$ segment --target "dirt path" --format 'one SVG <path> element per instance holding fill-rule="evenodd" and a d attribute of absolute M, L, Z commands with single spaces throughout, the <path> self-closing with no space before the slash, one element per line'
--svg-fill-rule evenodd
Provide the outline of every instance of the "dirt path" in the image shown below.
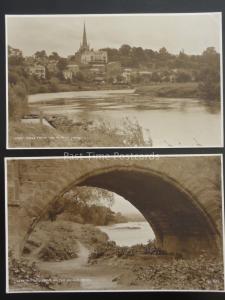
<path fill-rule="evenodd" d="M 69 274 L 81 269 L 81 268 L 85 267 L 88 261 L 88 256 L 90 251 L 81 243 L 78 240 L 77 242 L 79 249 L 78 253 L 78 257 L 74 259 L 61 261 L 59 262 L 39 262 L 38 264 L 39 268 L 43 270 L 44 271 L 48 271 L 50 272 L 58 275 L 63 274 Z"/>
<path fill-rule="evenodd" d="M 64 282 L 60 284 L 60 289 L 69 290 L 76 289 L 87 290 L 85 289 L 93 290 L 116 289 L 116 283 L 112 281 L 114 277 L 118 275 L 118 268 L 113 268 L 108 266 L 98 265 L 89 265 L 88 262 L 89 251 L 82 243 L 78 242 L 79 249 L 79 253 L 77 258 L 71 260 L 67 260 L 59 262 L 39 262 L 38 265 L 39 269 L 49 274 L 53 277 L 56 277 Z"/>

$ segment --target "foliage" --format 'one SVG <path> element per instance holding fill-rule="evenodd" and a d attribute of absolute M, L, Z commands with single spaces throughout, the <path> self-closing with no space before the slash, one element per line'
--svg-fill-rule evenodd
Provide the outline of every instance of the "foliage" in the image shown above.
<path fill-rule="evenodd" d="M 50 276 L 49 275 L 44 277 L 40 270 L 38 268 L 35 262 L 29 262 L 28 260 L 24 259 L 20 259 L 20 260 L 14 257 L 13 250 L 9 251 L 9 283 L 11 287 L 15 286 L 19 286 L 20 288 L 25 285 L 30 286 L 32 285 L 41 287 L 45 289 L 52 289 L 52 281 Z"/>
<path fill-rule="evenodd" d="M 219 100 L 220 98 L 220 88 L 219 71 L 215 70 L 215 68 L 211 66 L 208 66 L 210 67 L 204 69 L 202 72 L 201 81 L 199 84 L 199 92 L 202 98 L 210 100 Z"/>
<path fill-rule="evenodd" d="M 53 52 L 49 55 L 49 59 L 55 60 L 59 60 L 60 58 L 59 54 L 57 52 Z"/>
<path fill-rule="evenodd" d="M 108 257 L 106 258 L 115 257 L 119 257 L 125 259 L 131 257 L 136 257 L 141 255 L 145 255 L 158 256 L 165 255 L 169 254 L 165 251 L 156 246 L 156 242 L 154 241 L 149 241 L 147 245 L 139 244 L 128 247 L 129 246 L 119 246 L 113 241 L 109 241 L 105 243 L 103 243 L 97 247 L 95 249 L 89 256 L 89 262 L 95 259 L 97 259 L 103 257 Z"/>
<path fill-rule="evenodd" d="M 37 59 L 42 59 L 47 58 L 47 55 L 45 50 L 40 50 L 42 51 L 36 51 L 34 55 Z"/>
<path fill-rule="evenodd" d="M 190 82 L 191 80 L 191 75 L 185 72 L 179 72 L 177 75 L 177 82 Z"/>
<path fill-rule="evenodd" d="M 58 69 L 61 71 L 65 69 L 67 65 L 67 59 L 65 58 L 60 58 L 57 64 Z"/>
<path fill-rule="evenodd" d="M 24 65 L 24 60 L 22 56 L 10 56 L 9 59 L 8 83 L 8 96 L 9 118 L 12 119 L 16 120 L 20 119 L 27 113 L 28 109 L 28 102 L 27 98 L 28 88 L 28 83 L 27 81 L 28 75 L 25 70 Z"/>
<path fill-rule="evenodd" d="M 178 258 L 180 259 L 173 259 L 152 261 L 151 264 L 149 263 L 144 266 L 132 266 L 132 274 L 135 274 L 134 282 L 144 282 L 148 284 L 153 289 L 165 289 L 188 290 L 223 290 L 224 286 L 223 273 L 223 262 L 217 257 L 208 257 L 204 255 L 199 256 L 194 258 L 186 259 Z M 120 282 L 120 279 L 117 280 Z"/>
<path fill-rule="evenodd" d="M 199 95 L 198 84 L 191 82 L 185 83 L 187 82 L 184 83 L 165 83 L 148 85 L 142 86 L 137 88 L 135 92 L 139 94 L 144 95 L 155 97 L 163 97 L 182 98 L 194 98 L 199 97 Z"/>
<path fill-rule="evenodd" d="M 145 145 L 145 141 L 144 139 L 142 127 L 140 125 L 137 120 L 134 120 L 132 123 L 128 117 L 124 119 L 122 129 L 123 127 L 123 135 L 125 140 L 123 141 L 127 144 L 126 145 L 132 146 L 136 146 Z M 149 146 L 152 146 L 152 142 L 150 138 L 148 142 Z"/>
<path fill-rule="evenodd" d="M 83 187 L 77 187 L 67 192 L 61 197 L 52 203 L 48 209 L 46 216 L 52 221 L 56 220 L 57 216 L 63 213 L 68 221 L 69 220 L 80 223 L 88 223 L 98 225 L 106 225 L 110 223 L 114 223 L 116 220 L 116 214 L 109 208 L 112 204 L 114 199 L 113 194 L 109 191 L 97 188 Z M 104 201 L 109 207 L 102 206 Z"/>
<path fill-rule="evenodd" d="M 25 86 L 22 82 L 21 84 L 17 84 L 10 86 L 9 87 L 9 99 L 8 103 L 9 111 L 9 118 L 12 119 L 20 119 L 26 114 L 28 110 L 27 103 L 27 91 Z"/>
<path fill-rule="evenodd" d="M 22 65 L 24 61 L 24 58 L 21 56 L 10 56 L 8 59 L 8 63 L 11 67 L 12 66 Z"/>

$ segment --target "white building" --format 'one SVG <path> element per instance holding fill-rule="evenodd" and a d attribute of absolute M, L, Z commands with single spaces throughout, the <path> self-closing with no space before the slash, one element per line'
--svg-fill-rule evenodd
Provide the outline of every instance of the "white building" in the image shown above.
<path fill-rule="evenodd" d="M 63 71 L 63 75 L 64 79 L 68 80 L 72 80 L 73 76 L 73 72 L 71 70 L 67 69 Z"/>
<path fill-rule="evenodd" d="M 129 83 L 131 80 L 132 75 L 133 71 L 133 70 L 129 68 L 125 68 L 127 69 L 124 69 L 123 73 L 122 71 L 122 76 L 124 80 L 124 82 Z"/>
<path fill-rule="evenodd" d="M 81 63 L 84 64 L 106 64 L 108 60 L 107 53 L 106 51 L 96 51 L 90 50 L 92 51 L 85 51 L 81 56 Z"/>
<path fill-rule="evenodd" d="M 40 80 L 40 78 L 45 79 L 46 77 L 46 71 L 44 66 L 40 65 L 32 65 L 34 66 L 29 66 L 28 69 L 29 74 L 32 75 L 33 75 L 39 78 Z"/>

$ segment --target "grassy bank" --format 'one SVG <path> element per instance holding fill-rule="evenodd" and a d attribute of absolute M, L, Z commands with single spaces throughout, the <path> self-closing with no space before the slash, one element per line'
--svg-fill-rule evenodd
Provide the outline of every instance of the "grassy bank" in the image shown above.
<path fill-rule="evenodd" d="M 154 97 L 158 97 L 179 98 L 198 98 L 199 96 L 198 83 L 194 83 L 190 82 L 192 83 L 164 83 L 156 84 L 152 85 L 140 86 L 136 88 L 135 93 L 142 94 L 140 95 L 145 95 Z"/>
<path fill-rule="evenodd" d="M 37 124 L 24 124 L 20 122 L 16 122 L 10 121 L 9 126 L 9 146 L 12 147 L 77 147 L 84 147 L 111 147 L 116 146 L 120 147 L 129 146 L 153 146 L 150 137 L 148 141 L 144 140 L 142 127 L 138 123 L 137 121 L 130 121 L 127 117 L 123 121 L 121 127 L 112 126 L 109 122 L 99 119 L 91 121 L 72 121 L 64 116 L 57 116 L 51 124 L 52 128 L 45 125 Z"/>

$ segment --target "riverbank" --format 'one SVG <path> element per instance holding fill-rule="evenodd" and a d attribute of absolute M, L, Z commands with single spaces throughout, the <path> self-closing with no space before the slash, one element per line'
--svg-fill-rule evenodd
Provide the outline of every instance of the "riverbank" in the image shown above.
<path fill-rule="evenodd" d="M 152 142 L 150 138 L 145 142 L 142 128 L 137 121 L 132 121 L 128 118 L 124 118 L 121 123 L 121 127 L 114 126 L 105 120 L 99 118 L 91 120 L 84 119 L 80 120 L 73 120 L 62 114 L 52 114 L 45 116 L 46 121 L 52 126 L 48 126 L 40 124 L 25 124 L 21 122 L 11 121 L 9 123 L 9 146 L 12 147 L 64 147 L 115 147 L 138 146 L 152 146 Z"/>
<path fill-rule="evenodd" d="M 147 85 L 141 84 L 131 84 L 133 85 L 126 84 L 122 85 L 106 84 L 78 84 L 64 83 L 60 83 L 56 86 L 53 87 L 49 84 L 41 84 L 30 89 L 30 94 L 32 95 L 46 93 L 70 92 L 85 91 L 89 91 L 120 90 L 122 91 L 128 89 L 134 89 L 136 94 L 154 97 L 177 98 L 199 98 L 200 96 L 199 87 L 199 83 L 197 82 L 173 83 L 164 83 L 152 83 Z"/>
<path fill-rule="evenodd" d="M 176 98 L 199 98 L 200 94 L 199 95 L 198 83 L 194 82 L 190 82 L 186 83 L 162 83 L 150 85 L 140 86 L 136 87 L 135 93 L 145 96 L 157 97 Z"/>
<path fill-rule="evenodd" d="M 156 83 L 146 85 L 142 84 L 131 84 L 133 85 L 125 84 L 121 85 L 111 84 L 91 84 L 83 83 L 79 84 L 65 83 L 60 83 L 55 86 L 50 86 L 52 85 L 46 83 L 44 84 L 40 84 L 36 86 L 30 88 L 30 94 L 32 95 L 36 94 L 49 93 L 68 92 L 87 91 L 115 90 L 135 89 L 135 93 L 143 95 L 148 95 L 154 97 L 170 97 L 174 98 L 178 97 L 185 98 L 199 98 L 199 92 L 198 88 L 199 84 L 196 82 L 188 82 L 186 83 Z"/>
<path fill-rule="evenodd" d="M 49 221 L 42 221 L 37 226 L 34 232 L 27 241 L 24 251 L 23 261 L 19 262 L 13 261 L 11 255 L 9 272 L 10 280 L 10 289 L 14 291 L 29 290 L 41 291 L 90 290 L 222 290 L 224 282 L 223 279 L 223 260 L 219 257 L 210 257 L 205 254 L 194 257 L 185 258 L 180 255 L 169 254 L 157 248 L 152 242 L 147 245 L 138 245 L 130 247 L 122 247 L 116 246 L 115 242 L 110 242 L 106 234 L 102 232 L 93 225 L 83 225 L 72 222 L 60 221 L 51 222 Z M 74 253 L 71 257 L 65 256 L 69 249 Z M 52 256 L 53 253 L 57 253 L 57 256 Z"/>
<path fill-rule="evenodd" d="M 29 89 L 29 93 L 32 94 L 46 93 L 67 92 L 79 91 L 106 90 L 117 90 L 122 89 L 120 90 L 132 88 L 131 85 L 127 84 L 108 84 L 88 83 L 82 82 L 74 84 L 72 83 L 60 83 L 60 82 L 56 84 L 46 83 L 41 83 L 37 82 L 36 85 L 30 86 Z"/>

